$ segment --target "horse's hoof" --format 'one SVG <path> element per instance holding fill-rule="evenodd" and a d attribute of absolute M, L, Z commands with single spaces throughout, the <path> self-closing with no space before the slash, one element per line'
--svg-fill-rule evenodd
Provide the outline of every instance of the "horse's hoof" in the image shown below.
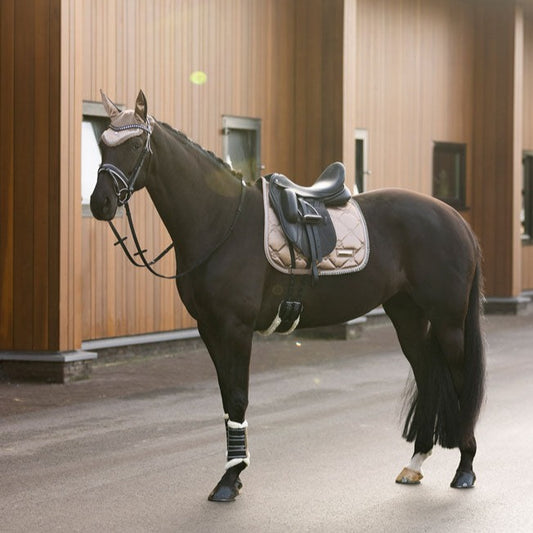
<path fill-rule="evenodd" d="M 475 483 L 476 479 L 474 472 L 468 472 L 457 470 L 457 471 L 450 485 L 452 488 L 465 489 L 469 488 L 473 488 Z"/>
<path fill-rule="evenodd" d="M 420 481 L 423 477 L 423 473 L 415 471 L 405 467 L 400 474 L 396 477 L 396 483 L 409 485 L 413 485 L 420 484 Z"/>
<path fill-rule="evenodd" d="M 239 494 L 242 484 L 240 478 L 236 478 L 234 485 L 225 485 L 221 480 L 213 490 L 208 497 L 208 501 L 219 502 L 233 502 Z"/>

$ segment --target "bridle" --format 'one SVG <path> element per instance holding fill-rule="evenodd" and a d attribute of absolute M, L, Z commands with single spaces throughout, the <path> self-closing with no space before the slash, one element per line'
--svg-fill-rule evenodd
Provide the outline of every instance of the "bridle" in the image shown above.
<path fill-rule="evenodd" d="M 110 129 L 116 132 L 135 129 L 144 130 L 147 134 L 145 144 L 129 177 L 127 177 L 123 171 L 114 165 L 109 163 L 102 163 L 98 169 L 98 176 L 103 172 L 107 172 L 113 180 L 114 187 L 119 206 L 126 205 L 134 191 L 135 184 L 140 174 L 142 167 L 147 156 L 152 154 L 150 139 L 152 132 L 152 128 L 148 122 L 145 124 L 133 124 L 121 126 L 116 126 L 110 125 Z"/>
<path fill-rule="evenodd" d="M 232 233 L 243 207 L 246 184 L 241 179 L 241 191 L 238 208 L 235 213 L 231 224 L 219 243 L 203 257 L 184 272 L 170 276 L 161 274 L 151 267 L 164 257 L 174 246 L 173 242 L 151 261 L 147 260 L 145 254 L 147 250 L 141 247 L 136 233 L 129 205 L 129 201 L 135 189 L 135 185 L 147 157 L 152 154 L 150 139 L 153 130 L 148 120 L 145 124 L 137 123 L 117 127 L 110 124 L 111 129 L 117 132 L 132 129 L 140 129 L 146 132 L 147 136 L 143 149 L 129 177 L 120 169 L 111 163 L 102 163 L 98 169 L 98 176 L 103 172 L 109 174 L 113 181 L 114 191 L 117 197 L 118 206 L 124 206 L 129 226 L 136 250 L 132 255 L 125 243 L 127 236 L 122 237 L 112 221 L 108 221 L 113 233 L 117 240 L 113 246 L 120 245 L 128 260 L 136 267 L 146 268 L 155 276 L 166 279 L 178 279 L 186 276 L 210 258 L 226 241 Z M 141 263 L 136 260 L 136 256 L 140 257 Z"/>

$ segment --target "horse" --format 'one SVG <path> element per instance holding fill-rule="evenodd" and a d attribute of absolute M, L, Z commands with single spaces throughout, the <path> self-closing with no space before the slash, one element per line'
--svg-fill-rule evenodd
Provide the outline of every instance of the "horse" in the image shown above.
<path fill-rule="evenodd" d="M 99 140 L 102 162 L 89 204 L 96 220 L 110 221 L 135 192 L 145 187 L 172 239 L 176 260 L 176 283 L 182 302 L 196 323 L 216 370 L 222 401 L 226 433 L 227 459 L 225 472 L 207 498 L 212 502 L 233 502 L 242 488 L 241 473 L 249 464 L 246 412 L 248 404 L 249 368 L 254 332 L 268 329 L 293 278 L 274 269 L 266 260 L 263 242 L 264 218 L 262 188 L 246 184 L 230 166 L 176 130 L 148 115 L 146 96 L 140 91 L 133 109 L 122 111 L 102 92 L 102 100 L 112 123 Z M 422 478 L 422 464 L 437 444 L 445 448 L 459 448 L 460 462 L 450 485 L 455 488 L 472 488 L 476 480 L 473 463 L 477 448 L 474 431 L 483 402 L 485 369 L 482 324 L 482 279 L 480 246 L 470 227 L 452 207 L 429 196 L 400 189 L 384 189 L 358 194 L 355 198 L 367 222 L 371 251 L 365 268 L 355 273 L 320 277 L 318 283 L 302 283 L 299 296 L 303 307 L 298 329 L 345 323 L 381 305 L 395 328 L 401 348 L 411 367 L 414 380 L 413 394 L 408 400 L 402 437 L 414 444 L 413 456 L 395 481 L 402 484 L 418 484 Z"/>

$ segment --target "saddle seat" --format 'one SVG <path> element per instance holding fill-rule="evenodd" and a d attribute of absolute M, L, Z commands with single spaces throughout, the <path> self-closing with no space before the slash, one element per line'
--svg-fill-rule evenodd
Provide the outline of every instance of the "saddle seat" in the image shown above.
<path fill-rule="evenodd" d="M 312 186 L 306 187 L 296 184 L 282 174 L 273 174 L 270 179 L 270 183 L 283 189 L 293 191 L 295 195 L 300 197 L 319 200 L 327 206 L 338 206 L 345 205 L 351 197 L 351 193 L 345 185 L 345 169 L 343 163 L 336 162 L 329 165 L 322 173 Z"/>

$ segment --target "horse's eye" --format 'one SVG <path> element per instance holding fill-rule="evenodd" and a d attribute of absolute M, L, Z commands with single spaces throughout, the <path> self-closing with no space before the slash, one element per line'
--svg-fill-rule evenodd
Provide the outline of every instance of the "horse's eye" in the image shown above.
<path fill-rule="evenodd" d="M 141 141 L 139 140 L 134 140 L 131 144 L 130 148 L 132 152 L 133 151 L 136 151 L 140 149 L 142 145 Z"/>

